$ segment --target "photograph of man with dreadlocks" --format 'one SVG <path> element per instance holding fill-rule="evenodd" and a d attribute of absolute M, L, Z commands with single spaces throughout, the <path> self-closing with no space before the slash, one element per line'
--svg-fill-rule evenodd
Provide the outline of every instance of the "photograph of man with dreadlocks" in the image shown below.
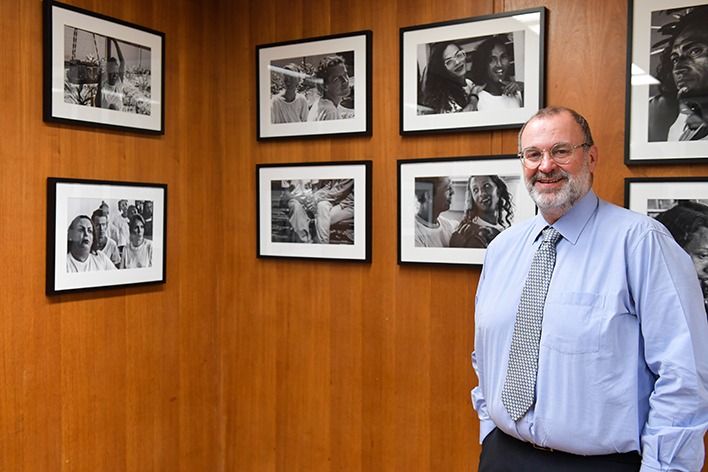
<path fill-rule="evenodd" d="M 706 122 L 708 118 L 708 55 L 708 4 L 695 6 L 654 11 L 651 14 L 651 67 L 656 83 L 650 87 L 648 133 L 648 142 L 685 141 L 708 140 L 708 126 Z"/>

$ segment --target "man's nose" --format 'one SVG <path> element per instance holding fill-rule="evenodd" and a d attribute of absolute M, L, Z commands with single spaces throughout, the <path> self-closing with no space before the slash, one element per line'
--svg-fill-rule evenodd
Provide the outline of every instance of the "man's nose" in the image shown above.
<path fill-rule="evenodd" d="M 558 165 L 552 158 L 549 150 L 542 150 L 542 155 L 540 163 L 538 169 L 545 173 L 549 170 L 551 170 Z"/>

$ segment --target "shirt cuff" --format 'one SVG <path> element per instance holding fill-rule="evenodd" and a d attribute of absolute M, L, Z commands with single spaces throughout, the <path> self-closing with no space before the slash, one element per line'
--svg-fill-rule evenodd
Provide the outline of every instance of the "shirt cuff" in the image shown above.
<path fill-rule="evenodd" d="M 480 437 L 479 441 L 481 445 L 482 443 L 486 437 L 492 430 L 496 428 L 496 425 L 490 420 L 486 420 L 488 421 L 480 421 Z"/>

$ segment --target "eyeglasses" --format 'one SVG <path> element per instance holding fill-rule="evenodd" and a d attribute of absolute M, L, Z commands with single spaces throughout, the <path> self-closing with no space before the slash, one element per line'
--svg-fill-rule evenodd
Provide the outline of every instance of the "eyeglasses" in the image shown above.
<path fill-rule="evenodd" d="M 548 151 L 551 159 L 558 165 L 563 165 L 567 164 L 573 159 L 575 150 L 580 147 L 590 147 L 591 143 L 583 143 L 578 145 L 574 145 L 564 142 L 555 143 L 550 149 L 540 149 L 533 147 L 526 148 L 518 154 L 523 165 L 529 169 L 534 169 L 540 166 L 545 152 Z"/>
<path fill-rule="evenodd" d="M 460 62 L 464 62 L 466 58 L 466 54 L 464 50 L 458 50 L 458 51 L 454 56 L 450 58 L 444 59 L 444 62 L 445 66 L 449 68 L 455 65 Z"/>

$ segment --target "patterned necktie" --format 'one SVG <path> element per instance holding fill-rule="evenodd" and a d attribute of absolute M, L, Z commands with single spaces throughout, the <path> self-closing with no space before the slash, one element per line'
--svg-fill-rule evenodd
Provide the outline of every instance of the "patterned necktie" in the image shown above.
<path fill-rule="evenodd" d="M 502 392 L 502 402 L 514 421 L 522 417 L 534 402 L 540 340 L 544 306 L 549 284 L 554 268 L 556 255 L 555 246 L 561 235 L 553 227 L 547 227 L 543 232 L 543 240 L 535 255 L 524 286 L 515 322 L 509 357 L 507 374 Z"/>

